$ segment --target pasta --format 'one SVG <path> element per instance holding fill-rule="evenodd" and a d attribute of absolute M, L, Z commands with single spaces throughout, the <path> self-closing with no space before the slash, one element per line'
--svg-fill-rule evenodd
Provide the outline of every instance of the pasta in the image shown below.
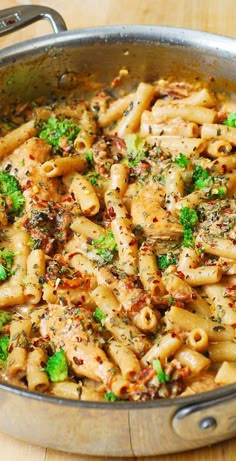
<path fill-rule="evenodd" d="M 0 377 L 6 382 L 31 391 L 67 399 L 105 401 L 138 401 L 179 397 L 236 382 L 236 245 L 236 112 L 235 99 L 225 93 L 214 93 L 211 84 L 159 80 L 152 82 L 141 82 L 129 93 L 123 88 L 113 91 L 99 88 L 82 100 L 78 89 L 52 102 L 43 99 L 22 109 L 22 122 L 0 139 Z"/>

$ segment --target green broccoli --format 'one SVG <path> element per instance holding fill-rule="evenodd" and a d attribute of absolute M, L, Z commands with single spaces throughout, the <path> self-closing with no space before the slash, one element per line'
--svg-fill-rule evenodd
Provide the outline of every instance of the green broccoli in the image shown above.
<path fill-rule="evenodd" d="M 4 281 L 10 276 L 13 274 L 12 270 L 11 270 L 14 259 L 15 253 L 10 250 L 6 249 L 7 248 L 3 248 L 1 249 L 0 250 L 0 281 Z"/>
<path fill-rule="evenodd" d="M 223 124 L 231 127 L 236 127 L 236 113 L 232 113 L 228 115 L 227 119 L 223 121 Z"/>
<path fill-rule="evenodd" d="M 93 153 L 92 151 L 88 151 L 85 155 L 85 158 L 90 165 L 94 163 Z"/>
<path fill-rule="evenodd" d="M 57 118 L 52 116 L 46 121 L 42 125 L 41 130 L 39 134 L 39 137 L 44 140 L 54 148 L 59 149 L 62 138 L 66 137 L 70 145 L 72 144 L 78 134 L 80 130 L 77 124 L 73 120 L 67 119 Z"/>
<path fill-rule="evenodd" d="M 158 268 L 163 271 L 167 269 L 170 265 L 175 265 L 177 262 L 176 256 L 171 253 L 166 253 L 168 254 L 164 254 L 157 256 L 157 260 Z"/>
<path fill-rule="evenodd" d="M 6 363 L 8 355 L 9 339 L 9 337 L 7 336 L 3 336 L 5 337 L 0 338 L 0 366 L 3 367 Z"/>
<path fill-rule="evenodd" d="M 183 237 L 183 246 L 188 247 L 194 247 L 194 242 L 193 229 L 197 223 L 198 221 L 198 216 L 196 212 L 193 208 L 187 207 L 183 207 L 180 211 L 179 221 L 183 227 L 184 234 Z"/>
<path fill-rule="evenodd" d="M 159 359 L 154 359 L 153 362 L 153 367 L 155 370 L 157 374 L 158 379 L 161 384 L 168 382 L 170 379 L 168 375 L 167 376 L 163 369 L 161 363 Z"/>
<path fill-rule="evenodd" d="M 10 213 L 16 213 L 20 211 L 23 207 L 25 203 L 24 197 L 20 189 L 19 181 L 12 175 L 11 175 L 5 171 L 0 171 L 0 193 L 2 196 L 4 205 L 5 205 Z"/>
<path fill-rule="evenodd" d="M 180 214 L 179 218 L 180 222 L 184 229 L 187 228 L 192 228 L 196 225 L 198 221 L 198 217 L 197 213 L 193 208 L 187 207 L 182 207 L 180 210 Z"/>
<path fill-rule="evenodd" d="M 113 233 L 110 231 L 104 236 L 102 236 L 96 240 L 92 240 L 92 244 L 88 246 L 90 251 L 91 249 L 99 258 L 99 262 L 104 263 L 111 262 L 117 249 L 117 246 L 114 237 Z"/>
<path fill-rule="evenodd" d="M 19 190 L 20 188 L 19 184 L 16 178 L 12 175 L 5 171 L 0 171 L 0 193 L 5 195 L 9 195 Z"/>
<path fill-rule="evenodd" d="M 188 157 L 181 153 L 180 152 L 179 157 L 174 158 L 174 162 L 179 166 L 183 168 L 186 168 L 190 163 L 190 161 Z"/>
<path fill-rule="evenodd" d="M 127 163 L 129 167 L 133 167 L 138 165 L 142 159 L 143 160 L 145 157 L 145 151 L 146 153 L 145 146 L 145 140 L 141 138 L 135 134 L 130 134 L 125 137 L 125 141 L 127 150 Z"/>
<path fill-rule="evenodd" d="M 210 173 L 205 169 L 204 169 L 199 165 L 198 165 L 194 168 L 192 178 L 194 185 L 196 189 L 201 189 L 210 185 L 212 180 Z"/>
<path fill-rule="evenodd" d="M 64 381 L 68 376 L 68 367 L 66 359 L 64 349 L 59 349 L 61 350 L 55 353 L 50 357 L 46 363 L 45 369 L 48 374 L 51 381 L 53 382 L 57 382 Z"/>
<path fill-rule="evenodd" d="M 4 311 L 0 311 L 0 329 L 6 324 L 10 322 L 11 321 L 11 317 L 8 313 Z"/>
<path fill-rule="evenodd" d="M 102 323 L 103 321 L 106 317 L 106 316 L 102 311 L 100 308 L 96 308 L 93 314 L 93 319 L 98 323 Z"/>
<path fill-rule="evenodd" d="M 107 401 L 112 402 L 119 400 L 119 398 L 112 392 L 108 392 L 104 394 L 104 397 Z"/>

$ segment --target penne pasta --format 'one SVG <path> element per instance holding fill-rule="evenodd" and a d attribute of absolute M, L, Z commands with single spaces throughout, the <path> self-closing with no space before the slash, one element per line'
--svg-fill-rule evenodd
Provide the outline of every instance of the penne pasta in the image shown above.
<path fill-rule="evenodd" d="M 32 118 L 32 103 L 20 107 L 20 118 L 26 122 L 14 129 L 4 127 L 0 145 L 0 380 L 34 392 L 66 399 L 97 402 L 114 401 L 143 401 L 189 395 L 235 382 L 236 345 L 235 340 L 236 310 L 236 202 L 236 129 L 234 125 L 235 97 L 213 92 L 210 86 L 199 81 L 191 83 L 160 79 L 153 82 L 141 81 L 129 92 L 120 77 L 128 75 L 127 69 L 121 69 L 118 80 L 111 81 L 110 89 L 88 83 L 87 91 L 81 100 L 81 86 L 59 97 L 46 100 L 39 98 Z M 16 115 L 12 114 L 13 127 Z"/>

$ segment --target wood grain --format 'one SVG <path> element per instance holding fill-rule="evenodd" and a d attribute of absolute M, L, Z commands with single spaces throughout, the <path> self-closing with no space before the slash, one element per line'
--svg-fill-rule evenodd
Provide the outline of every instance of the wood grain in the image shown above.
<path fill-rule="evenodd" d="M 195 29 L 236 37 L 236 15 L 235 0 L 147 0 L 143 1 L 137 0 L 73 0 L 67 1 L 63 0 L 31 1 L 27 0 L 23 1 L 1 0 L 1 9 L 24 4 L 44 4 L 57 10 L 63 17 L 69 29 L 74 29 L 91 26 L 119 24 L 152 24 L 165 25 Z M 80 455 L 67 454 L 44 448 L 33 446 L 24 442 L 15 440 L 8 436 L 0 434 L 0 460 L 5 461 L 95 461 L 97 458 Z M 133 461 L 232 461 L 236 459 L 236 438 L 213 446 L 180 454 L 155 457 L 137 458 L 128 458 Z M 26 28 L 11 35 L 0 38 L 0 47 L 2 48 L 27 39 L 51 33 L 51 27 L 45 20 Z M 110 461 L 109 457 L 103 457 L 100 461 Z M 118 461 L 118 457 L 112 460 Z"/>

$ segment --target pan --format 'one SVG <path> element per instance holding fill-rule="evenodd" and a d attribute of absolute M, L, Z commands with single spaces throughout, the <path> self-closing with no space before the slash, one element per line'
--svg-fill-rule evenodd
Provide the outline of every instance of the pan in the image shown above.
<path fill-rule="evenodd" d="M 49 19 L 54 33 L 0 50 L 0 104 L 2 109 L 14 102 L 22 102 L 34 99 L 41 95 L 49 95 L 70 89 L 76 85 L 81 87 L 81 93 L 88 91 L 85 79 L 92 79 L 105 85 L 111 82 L 122 67 L 128 68 L 130 77 L 127 85 L 132 87 L 136 82 L 177 75 L 179 79 L 213 79 L 213 89 L 233 89 L 236 70 L 236 41 L 230 38 L 197 31 L 169 27 L 147 26 L 116 26 L 67 31 L 65 23 L 58 13 L 49 8 L 41 6 L 23 6 L 5 10 L 0 13 L 0 36 L 41 19 Z M 149 456 L 177 452 L 197 448 L 231 438 L 236 434 L 236 417 L 235 384 L 189 397 L 137 403 L 117 402 L 112 403 L 75 401 L 29 392 L 1 382 L 0 387 L 0 431 L 27 442 L 59 450 L 87 455 L 117 457 Z"/>

